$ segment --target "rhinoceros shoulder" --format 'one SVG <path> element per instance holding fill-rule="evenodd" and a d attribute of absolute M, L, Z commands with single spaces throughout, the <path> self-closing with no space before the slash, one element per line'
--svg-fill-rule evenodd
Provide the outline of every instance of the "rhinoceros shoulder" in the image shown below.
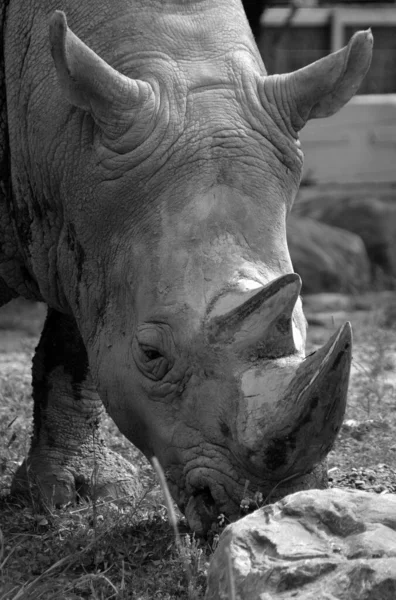
<path fill-rule="evenodd" d="M 0 0 L 0 121 L 0 307 L 13 298 L 22 295 L 32 299 L 36 295 L 28 290 L 25 284 L 25 269 L 23 259 L 20 255 L 12 221 L 12 201 L 11 168 L 8 128 L 6 91 L 6 79 L 4 53 L 4 44 L 7 10 L 11 0 Z"/>

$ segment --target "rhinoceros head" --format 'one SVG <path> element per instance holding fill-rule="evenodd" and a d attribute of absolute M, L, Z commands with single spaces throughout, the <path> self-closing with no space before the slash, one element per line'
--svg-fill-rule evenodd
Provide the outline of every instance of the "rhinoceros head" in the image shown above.
<path fill-rule="evenodd" d="M 73 224 L 73 247 L 65 247 L 63 260 L 70 283 L 68 300 L 83 335 L 98 388 L 108 410 L 124 434 L 149 457 L 156 456 L 164 468 L 172 494 L 196 531 L 204 531 L 217 513 L 237 515 L 246 484 L 266 496 L 283 481 L 301 478 L 325 458 L 341 425 L 345 406 L 351 354 L 351 333 L 348 323 L 333 335 L 323 348 L 305 357 L 306 325 L 299 296 L 301 281 L 292 269 L 286 241 L 285 222 L 301 178 L 302 156 L 297 134 L 309 118 L 327 116 L 339 109 L 356 91 L 370 63 L 372 37 L 367 31 L 355 35 L 346 48 L 296 72 L 281 76 L 267 76 L 238 2 L 220 3 L 225 11 L 214 29 L 202 15 L 193 16 L 187 2 L 177 8 L 181 12 L 173 22 L 168 13 L 162 15 L 156 38 L 152 32 L 160 21 L 150 20 L 151 35 L 131 51 L 125 39 L 114 59 L 126 75 L 111 67 L 68 30 L 64 13 L 56 12 L 51 23 L 51 47 L 63 95 L 75 106 L 71 119 L 78 119 L 86 143 L 79 156 L 80 182 L 69 184 L 67 216 Z M 219 26 L 223 16 L 228 27 Z"/>

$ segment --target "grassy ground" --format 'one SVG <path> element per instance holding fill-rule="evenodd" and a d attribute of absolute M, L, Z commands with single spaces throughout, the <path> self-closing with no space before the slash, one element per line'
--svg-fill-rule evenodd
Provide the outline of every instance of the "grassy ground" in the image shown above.
<path fill-rule="evenodd" d="M 31 420 L 30 381 L 30 361 L 43 318 L 43 307 L 16 303 L 0 310 L 0 487 L 5 493 L 0 499 L 0 600 L 79 599 L 200 599 L 204 597 L 207 564 L 219 538 L 215 532 L 207 542 L 196 540 L 187 530 L 183 518 L 179 515 L 180 543 L 176 543 L 157 478 L 147 460 L 123 438 L 109 419 L 105 422 L 105 435 L 108 445 L 139 466 L 145 491 L 138 505 L 118 507 L 111 503 L 84 503 L 61 510 L 56 510 L 30 502 L 20 506 L 11 502 L 6 496 L 13 472 L 26 453 L 29 443 Z M 329 458 L 330 475 L 335 485 L 372 489 L 378 493 L 396 491 L 396 474 L 393 470 L 396 454 L 396 301 L 395 295 L 383 294 L 354 299 L 330 295 L 307 298 L 305 304 L 310 326 L 309 348 L 313 348 L 327 340 L 333 328 L 350 317 L 354 326 L 355 342 L 353 369 L 345 426 Z"/>

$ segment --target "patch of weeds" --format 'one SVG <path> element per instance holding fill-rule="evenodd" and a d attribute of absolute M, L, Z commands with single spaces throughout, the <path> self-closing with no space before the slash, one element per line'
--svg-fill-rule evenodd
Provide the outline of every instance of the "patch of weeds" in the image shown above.
<path fill-rule="evenodd" d="M 396 405 L 396 377 L 391 376 L 396 370 L 396 347 L 394 331 L 385 329 L 374 323 L 369 325 L 364 334 L 364 340 L 359 348 L 359 352 L 354 361 L 354 365 L 357 371 L 357 375 L 354 382 L 357 399 L 366 410 L 367 417 L 371 418 L 373 410 L 377 412 L 380 405 Z"/>
<path fill-rule="evenodd" d="M 96 599 L 107 600 L 114 598 L 141 600 L 187 598 L 191 600 L 203 599 L 206 583 L 206 573 L 211 547 L 185 531 L 175 539 L 174 530 L 186 530 L 183 522 L 174 512 L 174 527 L 169 522 L 167 509 L 161 498 L 161 491 L 151 469 L 151 485 L 137 503 L 119 506 L 110 501 L 81 501 L 79 505 L 58 510 L 33 504 L 28 499 L 24 502 L 4 497 L 0 499 L 1 527 L 4 534 L 0 541 L 0 600 Z"/>
<path fill-rule="evenodd" d="M 153 466 L 159 480 L 168 514 L 169 520 L 174 534 L 174 538 L 177 551 L 177 556 L 180 561 L 180 565 L 184 573 L 187 595 L 188 600 L 199 600 L 202 596 L 206 579 L 206 569 L 203 560 L 204 552 L 199 541 L 196 540 L 194 535 L 187 534 L 181 537 L 176 516 L 175 508 L 166 480 L 163 470 L 157 458 L 155 456 L 152 460 Z"/>
<path fill-rule="evenodd" d="M 22 351 L 6 357 L 0 354 L 0 480 L 0 489 L 5 490 L 10 488 L 12 476 L 21 460 L 27 454 L 31 432 L 32 405 L 31 400 L 31 382 L 30 367 L 31 355 Z"/>
<path fill-rule="evenodd" d="M 176 545 L 173 530 L 168 521 L 165 507 L 149 505 L 146 495 L 134 508 L 118 508 L 113 502 L 97 503 L 94 516 L 93 503 L 84 503 L 79 507 L 53 511 L 50 515 L 37 515 L 30 507 L 17 506 L 3 499 L 0 504 L 4 537 L 0 576 L 0 600 L 72 598 L 129 598 L 145 600 L 156 598 L 189 598 L 202 599 L 205 587 L 208 548 L 189 534 L 180 535 L 180 544 Z M 186 581 L 184 568 L 188 562 L 192 579 Z"/>
<path fill-rule="evenodd" d="M 377 464 L 393 464 L 396 454 L 396 329 L 388 318 L 384 321 L 384 315 L 388 315 L 388 306 L 393 306 L 396 301 L 395 294 L 388 293 L 383 296 L 372 296 L 373 305 L 371 311 L 360 312 L 351 318 L 354 334 L 354 345 L 351 377 L 344 425 L 332 451 L 329 455 L 329 468 L 349 468 L 367 467 Z"/>

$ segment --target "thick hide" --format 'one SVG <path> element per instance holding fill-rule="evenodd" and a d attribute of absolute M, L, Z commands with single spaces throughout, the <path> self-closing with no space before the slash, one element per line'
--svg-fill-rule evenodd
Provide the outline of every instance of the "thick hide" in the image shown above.
<path fill-rule="evenodd" d="M 5 21 L 3 6 L 4 52 L 0 82 L 0 162 L 8 167 L 0 173 L 0 303 L 19 295 L 43 301 L 51 308 L 34 370 L 34 437 L 22 470 L 33 474 L 39 488 L 60 505 L 80 494 L 97 495 L 90 476 L 90 456 L 102 457 L 100 489 L 134 495 L 137 487 L 120 480 L 133 470 L 105 450 L 99 434 L 100 400 L 123 433 L 150 458 L 156 456 L 164 469 L 172 495 L 196 531 L 204 534 L 220 512 L 235 518 L 247 484 L 265 497 L 297 488 L 326 485 L 322 464 L 339 430 L 345 408 L 351 352 L 351 333 L 347 324 L 313 355 L 305 357 L 306 324 L 299 295 L 302 281 L 293 271 L 286 239 L 286 220 L 300 184 L 303 157 L 297 134 L 309 118 L 330 116 L 354 95 L 370 64 L 372 44 L 371 32 L 358 32 L 344 49 L 292 74 L 267 76 L 240 0 L 121 0 L 113 4 L 99 0 L 10 0 Z M 57 340 L 57 347 L 76 348 L 85 361 L 82 375 L 73 351 L 51 355 L 51 340 Z M 14 489 L 26 489 L 26 480 L 18 470 Z"/>

